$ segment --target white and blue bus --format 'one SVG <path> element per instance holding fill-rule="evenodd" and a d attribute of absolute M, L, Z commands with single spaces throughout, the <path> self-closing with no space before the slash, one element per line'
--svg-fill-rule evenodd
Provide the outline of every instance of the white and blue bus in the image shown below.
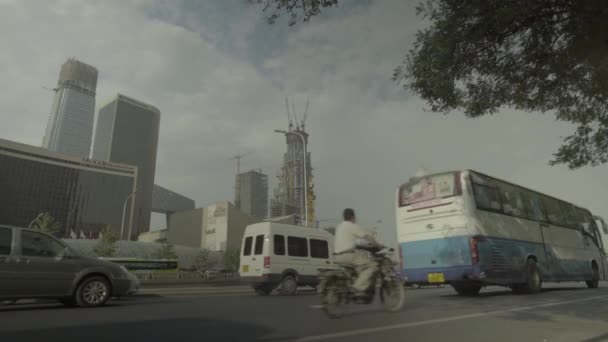
<path fill-rule="evenodd" d="M 396 214 L 398 238 L 402 260 L 403 274 L 409 284 L 451 284 L 460 295 L 476 295 L 483 286 L 494 285 L 506 286 L 517 292 L 534 293 L 540 291 L 543 282 L 585 281 L 588 287 L 596 289 L 600 280 L 605 279 L 605 257 L 601 234 L 593 216 L 588 210 L 559 199 L 473 171 L 465 170 L 414 177 L 398 189 Z"/>

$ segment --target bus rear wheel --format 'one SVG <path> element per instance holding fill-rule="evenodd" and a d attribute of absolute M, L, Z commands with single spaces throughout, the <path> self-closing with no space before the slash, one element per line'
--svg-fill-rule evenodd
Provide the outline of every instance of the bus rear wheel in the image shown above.
<path fill-rule="evenodd" d="M 599 286 L 599 280 L 600 276 L 599 274 L 599 270 L 596 264 L 594 263 L 593 262 L 592 268 L 593 272 L 592 279 L 586 281 L 587 286 L 592 289 L 600 287 Z"/>

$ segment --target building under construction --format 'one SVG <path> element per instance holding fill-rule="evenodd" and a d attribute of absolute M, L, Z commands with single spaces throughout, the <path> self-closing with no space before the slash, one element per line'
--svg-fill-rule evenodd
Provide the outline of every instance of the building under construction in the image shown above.
<path fill-rule="evenodd" d="M 259 219 L 266 219 L 268 216 L 268 176 L 260 171 L 252 170 L 251 171 L 240 173 L 236 175 L 235 198 L 235 206 L 246 214 Z"/>
<path fill-rule="evenodd" d="M 307 149 L 309 136 L 305 129 L 305 123 L 307 115 L 308 103 L 305 110 L 303 120 L 299 123 L 294 108 L 290 110 L 288 101 L 286 101 L 288 120 L 289 118 L 289 127 L 287 131 L 277 130 L 276 132 L 284 134 L 286 139 L 287 151 L 284 155 L 283 159 L 283 163 L 278 175 L 278 185 L 274 192 L 274 197 L 271 201 L 271 217 L 276 218 L 276 217 L 295 216 L 296 224 L 310 227 L 315 221 L 315 198 L 313 181 L 313 177 L 310 154 Z M 295 120 L 291 120 L 293 115 Z"/>

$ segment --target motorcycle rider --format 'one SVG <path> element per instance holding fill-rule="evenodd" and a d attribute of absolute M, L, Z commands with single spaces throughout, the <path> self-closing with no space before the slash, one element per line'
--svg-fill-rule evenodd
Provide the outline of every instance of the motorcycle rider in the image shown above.
<path fill-rule="evenodd" d="M 334 248 L 335 262 L 340 265 L 354 267 L 358 275 L 353 284 L 353 288 L 356 299 L 365 299 L 367 296 L 367 291 L 371 288 L 373 277 L 378 267 L 377 263 L 367 249 L 372 248 L 382 249 L 383 247 L 373 236 L 370 232 L 364 229 L 356 223 L 356 217 L 353 209 L 348 208 L 343 211 L 343 217 L 344 221 L 336 227 L 335 236 L 335 244 Z"/>

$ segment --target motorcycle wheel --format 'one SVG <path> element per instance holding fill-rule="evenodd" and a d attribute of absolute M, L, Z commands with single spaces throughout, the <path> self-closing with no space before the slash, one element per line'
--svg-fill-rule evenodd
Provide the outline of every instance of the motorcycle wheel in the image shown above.
<path fill-rule="evenodd" d="M 380 298 L 386 310 L 393 312 L 401 310 L 405 302 L 405 288 L 398 279 L 393 278 L 383 282 L 380 291 Z"/>
<path fill-rule="evenodd" d="M 325 288 L 322 295 L 322 301 L 324 311 L 329 317 L 333 319 L 338 318 L 344 315 L 345 309 L 345 294 L 340 290 L 339 285 L 334 282 L 330 282 Z"/>

